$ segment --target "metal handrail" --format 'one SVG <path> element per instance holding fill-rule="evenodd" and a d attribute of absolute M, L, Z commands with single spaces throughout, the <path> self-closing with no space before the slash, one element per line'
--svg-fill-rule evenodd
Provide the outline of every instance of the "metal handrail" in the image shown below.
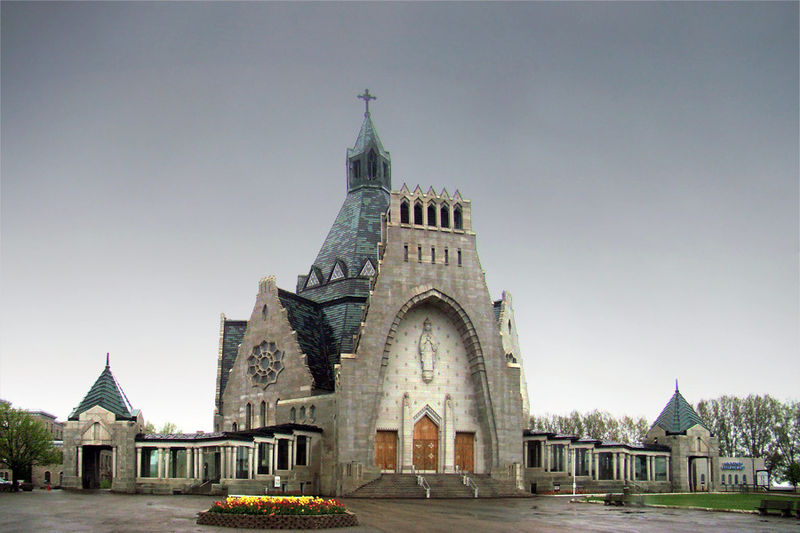
<path fill-rule="evenodd" d="M 430 486 L 427 481 L 426 481 L 422 475 L 417 475 L 417 484 L 422 487 L 426 490 L 426 498 L 429 499 L 430 497 L 430 490 L 431 490 Z"/>
<path fill-rule="evenodd" d="M 463 479 L 463 482 L 465 486 L 470 487 L 473 489 L 474 494 L 474 498 L 478 498 L 478 488 L 476 484 L 474 483 L 473 479 L 466 475 L 465 475 Z"/>

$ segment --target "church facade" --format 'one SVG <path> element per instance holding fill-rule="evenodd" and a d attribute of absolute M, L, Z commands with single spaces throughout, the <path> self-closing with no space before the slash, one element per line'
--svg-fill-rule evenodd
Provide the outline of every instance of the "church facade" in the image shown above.
<path fill-rule="evenodd" d="M 347 151 L 347 191 L 342 207 L 308 272 L 300 275 L 294 292 L 280 289 L 271 277 L 261 280 L 251 316 L 246 322 L 222 318 L 214 430 L 231 431 L 287 423 L 313 424 L 322 430 L 320 488 L 325 493 L 345 493 L 383 473 L 446 473 L 461 470 L 507 477 L 519 465 L 522 433 L 528 417 L 527 388 L 522 373 L 510 294 L 494 302 L 486 286 L 471 225 L 471 202 L 459 194 L 405 187 L 392 191 L 391 162 L 367 110 L 354 147 Z"/>

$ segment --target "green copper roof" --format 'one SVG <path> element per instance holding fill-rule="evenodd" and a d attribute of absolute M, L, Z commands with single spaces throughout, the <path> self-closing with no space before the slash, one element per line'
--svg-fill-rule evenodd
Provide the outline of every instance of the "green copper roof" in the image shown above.
<path fill-rule="evenodd" d="M 133 418 L 131 411 L 130 405 L 116 380 L 111 372 L 108 360 L 105 368 L 95 382 L 78 407 L 74 409 L 67 419 L 72 420 L 77 420 L 80 414 L 90 409 L 95 406 L 99 406 L 115 414 L 117 419 L 129 419 Z"/>
<path fill-rule="evenodd" d="M 674 394 L 654 423 L 652 427 L 659 426 L 669 434 L 685 434 L 686 430 L 697 424 L 709 429 L 689 403 L 683 397 L 678 390 L 676 382 L 676 389 Z"/>
<path fill-rule="evenodd" d="M 347 151 L 348 158 L 364 153 L 371 144 L 375 147 L 379 154 L 390 160 L 389 153 L 385 151 L 371 118 L 370 113 L 365 113 L 364 119 L 354 147 Z"/>

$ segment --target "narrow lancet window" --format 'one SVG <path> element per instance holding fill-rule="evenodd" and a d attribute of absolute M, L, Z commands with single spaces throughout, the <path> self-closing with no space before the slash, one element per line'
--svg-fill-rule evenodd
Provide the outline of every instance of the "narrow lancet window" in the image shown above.
<path fill-rule="evenodd" d="M 436 207 L 434 203 L 429 203 L 427 210 L 427 226 L 436 226 Z"/>
<path fill-rule="evenodd" d="M 447 204 L 443 204 L 440 210 L 440 224 L 442 228 L 450 228 L 449 206 Z"/>
<path fill-rule="evenodd" d="M 409 213 L 409 204 L 407 200 L 402 200 L 400 208 L 400 222 L 404 224 L 410 224 Z"/>
<path fill-rule="evenodd" d="M 457 205 L 454 209 L 453 216 L 453 224 L 455 229 L 459 230 L 463 229 L 462 211 L 461 207 Z"/>
<path fill-rule="evenodd" d="M 424 225 L 423 216 L 423 209 L 421 203 L 415 203 L 414 208 L 414 224 L 419 225 Z"/>

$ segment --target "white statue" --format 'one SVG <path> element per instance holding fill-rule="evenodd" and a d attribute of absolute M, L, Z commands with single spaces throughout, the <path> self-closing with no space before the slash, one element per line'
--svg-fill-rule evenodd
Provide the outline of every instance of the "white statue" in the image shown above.
<path fill-rule="evenodd" d="M 433 374 L 438 347 L 438 343 L 434 339 L 430 320 L 426 318 L 423 324 L 423 331 L 419 340 L 419 351 L 422 370 L 422 377 L 425 382 L 430 382 L 433 378 Z"/>

